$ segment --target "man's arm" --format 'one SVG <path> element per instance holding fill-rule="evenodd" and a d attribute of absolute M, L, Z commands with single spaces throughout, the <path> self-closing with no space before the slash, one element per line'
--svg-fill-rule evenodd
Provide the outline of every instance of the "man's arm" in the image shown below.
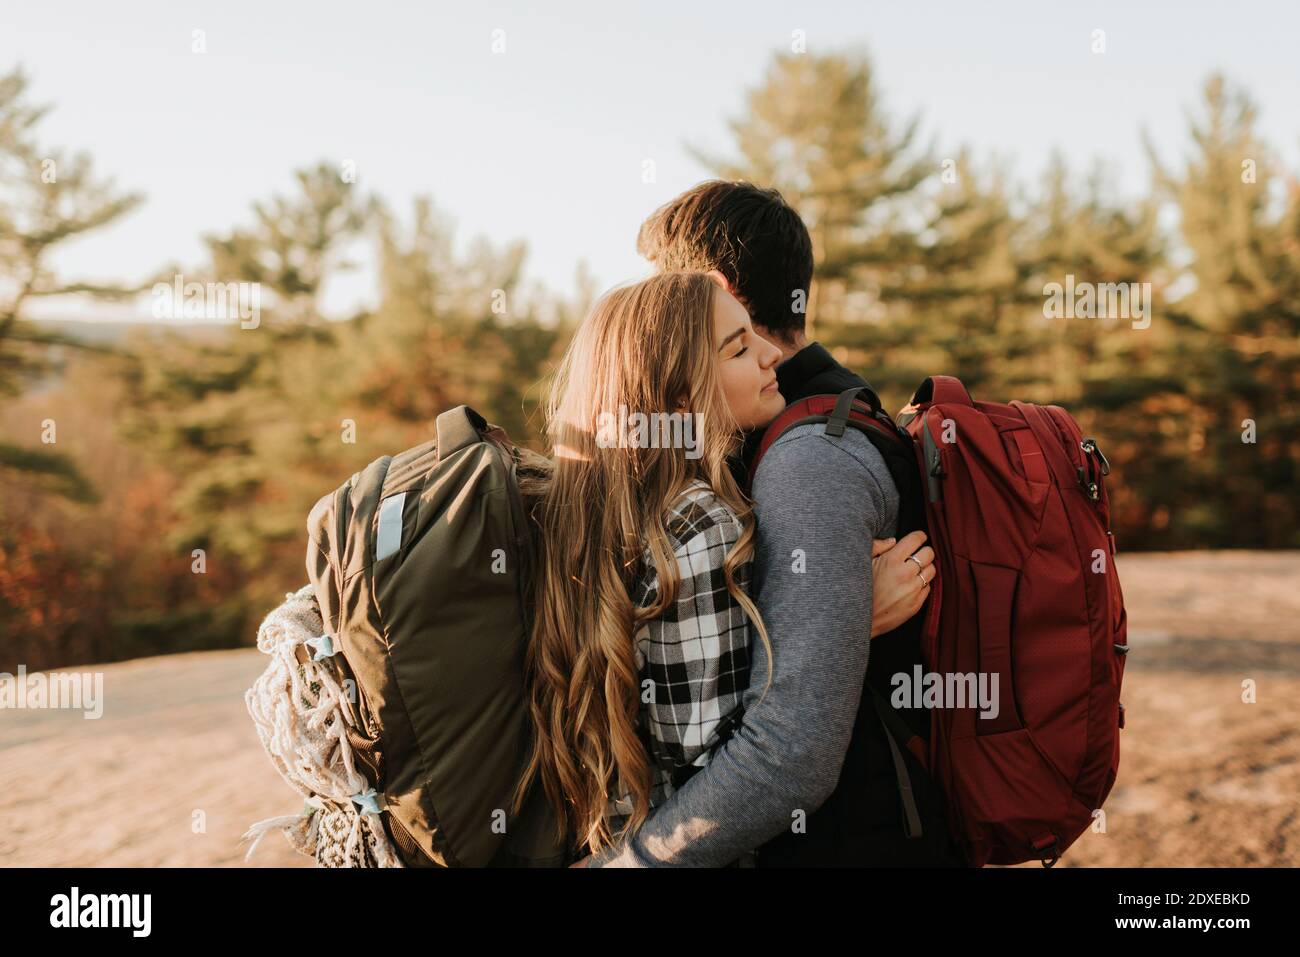
<path fill-rule="evenodd" d="M 753 487 L 760 535 L 755 569 L 756 599 L 774 650 L 771 660 L 755 634 L 743 724 L 701 770 L 663 804 L 628 842 L 595 855 L 589 866 L 722 866 L 761 845 L 791 825 L 796 810 L 811 815 L 836 787 L 858 709 L 868 657 L 872 607 L 871 564 L 872 541 L 894 525 L 899 501 L 884 461 L 865 437 L 851 429 L 839 440 L 827 438 L 821 424 L 797 428 L 773 445 L 762 461 Z M 773 663 L 772 682 L 765 692 L 769 660 Z"/>

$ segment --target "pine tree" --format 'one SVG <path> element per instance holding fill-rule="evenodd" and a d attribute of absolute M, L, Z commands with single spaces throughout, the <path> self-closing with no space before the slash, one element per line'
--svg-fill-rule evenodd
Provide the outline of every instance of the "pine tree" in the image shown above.
<path fill-rule="evenodd" d="M 878 318 L 835 324 L 826 339 L 845 348 L 851 364 L 863 371 L 895 410 L 905 403 L 925 376 L 938 373 L 960 376 L 974 393 L 1032 381 L 1040 374 L 1034 361 L 1037 341 L 1028 328 L 1037 299 L 1025 287 L 1026 268 L 1016 242 L 1023 223 L 1014 215 L 999 170 L 980 172 L 966 151 L 940 165 L 941 174 L 913 194 L 908 217 L 917 225 L 894 234 L 889 261 L 865 264 L 857 274 L 875 290 L 881 304 Z"/>
<path fill-rule="evenodd" d="M 1159 226 L 1159 204 L 1153 196 L 1123 196 L 1104 166 L 1096 165 L 1082 182 L 1075 182 L 1063 157 L 1058 152 L 1050 162 L 1027 216 L 1023 241 L 1029 289 L 1037 298 L 1032 329 L 1038 341 L 1033 361 L 1041 373 L 1039 383 L 1023 397 L 1063 405 L 1076 417 L 1085 435 L 1095 437 L 1114 469 L 1109 484 L 1112 520 L 1121 547 L 1153 547 L 1157 540 L 1149 504 L 1171 486 L 1168 470 L 1178 456 L 1163 434 L 1166 406 L 1177 377 L 1170 364 L 1169 345 L 1174 334 L 1164 305 L 1168 282 L 1168 238 Z M 1062 297 L 1073 287 L 1078 299 L 1071 305 L 1058 301 L 1056 310 L 1046 307 L 1049 288 Z M 1078 291 L 1086 287 L 1096 295 L 1089 306 Z M 1106 289 L 1121 291 L 1112 299 Z"/>
<path fill-rule="evenodd" d="M 256 323 L 229 322 L 211 339 L 142 337 L 121 371 L 132 401 L 124 426 L 128 436 L 164 455 L 183 479 L 175 501 L 178 521 L 171 536 L 177 549 L 203 548 L 249 568 L 262 568 L 274 553 L 268 546 L 297 540 L 304 520 L 297 500 L 287 500 L 282 489 L 295 470 L 329 459 L 318 448 L 329 437 L 301 429 L 303 412 L 330 395 L 343 357 L 338 352 L 339 329 L 319 319 L 317 298 L 332 269 L 346 267 L 339 255 L 365 226 L 365 204 L 341 178 L 338 168 L 323 162 L 295 174 L 298 192 L 253 204 L 254 225 L 235 229 L 225 236 L 204 236 L 211 259 L 184 282 L 255 283 L 268 294 Z"/>
<path fill-rule="evenodd" d="M 20 68 L 0 76 L 0 395 L 16 395 L 51 370 L 50 350 L 53 345 L 85 350 L 96 348 L 27 320 L 25 310 L 36 298 L 73 295 L 119 298 L 139 290 L 131 287 L 61 280 L 49 266 L 50 253 L 72 240 L 115 222 L 142 202 L 141 195 L 119 193 L 111 181 L 97 178 L 88 154 L 44 149 L 35 141 L 35 128 L 50 108 L 31 105 L 27 99 L 28 77 Z M 0 441 L 0 469 L 6 468 L 42 478 L 48 491 L 79 501 L 95 500 L 94 486 L 63 454 L 30 444 Z"/>
<path fill-rule="evenodd" d="M 288 197 L 277 193 L 269 201 L 253 203 L 253 225 L 234 229 L 226 236 L 210 235 L 203 237 L 211 259 L 211 274 L 220 280 L 256 283 L 272 295 L 277 327 L 283 330 L 294 324 L 321 323 L 318 300 L 327 275 L 353 266 L 342 258 L 346 244 L 357 236 L 366 222 L 365 202 L 356 199 L 353 178 L 345 175 L 340 166 L 323 161 L 294 173 L 297 191 Z"/>
<path fill-rule="evenodd" d="M 893 264 L 899 235 L 908 233 L 902 217 L 912 193 L 938 170 L 933 160 L 915 146 L 919 121 L 911 119 L 899 127 L 884 113 L 870 61 L 863 55 L 835 54 L 820 56 L 788 54 L 776 56 L 759 86 L 747 93 L 745 114 L 729 123 L 739 158 L 730 162 L 696 153 L 722 177 L 747 180 L 778 189 L 803 218 L 810 230 L 817 264 L 813 290 L 809 291 L 807 314 L 809 336 L 820 335 L 820 325 L 857 317 L 870 309 L 871 302 L 863 299 L 864 279 L 875 265 L 887 272 Z"/>
<path fill-rule="evenodd" d="M 1176 433 L 1183 443 L 1181 497 L 1160 506 L 1171 540 L 1178 545 L 1209 542 L 1240 547 L 1294 547 L 1300 543 L 1300 371 L 1300 200 L 1297 183 L 1255 131 L 1257 110 L 1249 97 L 1215 75 L 1204 85 L 1202 114 L 1193 119 L 1190 132 L 1194 150 L 1181 170 L 1169 170 L 1151 150 L 1161 188 L 1175 202 L 1180 221 L 1181 250 L 1188 262 L 1184 277 L 1191 291 L 1168 307 L 1178 337 L 1172 351 L 1180 373 L 1182 419 Z"/>

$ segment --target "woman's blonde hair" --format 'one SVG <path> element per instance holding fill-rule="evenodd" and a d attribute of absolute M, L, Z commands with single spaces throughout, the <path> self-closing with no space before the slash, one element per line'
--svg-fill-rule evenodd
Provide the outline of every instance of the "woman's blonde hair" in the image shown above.
<path fill-rule="evenodd" d="M 636 831 L 648 816 L 652 778 L 649 757 L 637 732 L 640 694 L 634 635 L 644 621 L 662 616 L 675 600 L 680 576 L 665 526 L 667 506 L 693 481 L 702 480 L 740 519 L 742 533 L 724 562 L 727 587 L 753 623 L 771 658 L 769 639 L 756 606 L 735 580 L 736 569 L 753 556 L 755 527 L 751 506 L 729 469 L 728 457 L 739 453 L 741 434 L 722 394 L 714 345 L 712 308 L 717 287 L 705 273 L 685 272 L 658 275 L 611 291 L 597 302 L 578 330 L 553 383 L 547 410 L 547 427 L 557 461 L 536 515 L 541 528 L 535 619 L 525 663 L 536 742 L 516 796 L 516 808 L 533 782 L 539 778 L 561 824 L 593 852 L 614 839 L 604 817 L 611 794 L 630 792 L 634 805 L 625 831 Z M 612 442 L 608 424 L 634 414 L 695 413 L 694 458 L 682 448 L 636 447 L 663 443 Z M 654 605 L 636 609 L 631 594 L 647 544 L 660 583 Z"/>

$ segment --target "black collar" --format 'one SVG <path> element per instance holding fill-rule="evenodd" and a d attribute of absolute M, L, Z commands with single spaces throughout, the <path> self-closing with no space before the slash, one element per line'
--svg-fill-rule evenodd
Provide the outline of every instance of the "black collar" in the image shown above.
<path fill-rule="evenodd" d="M 815 340 L 804 347 L 794 355 L 777 366 L 776 371 L 780 391 L 787 397 L 796 392 L 807 381 L 839 365 L 826 349 Z"/>
<path fill-rule="evenodd" d="M 867 385 L 864 380 L 835 360 L 829 352 L 818 342 L 811 342 L 794 355 L 777 366 L 778 385 L 787 405 L 813 394 L 837 392 L 854 386 Z"/>

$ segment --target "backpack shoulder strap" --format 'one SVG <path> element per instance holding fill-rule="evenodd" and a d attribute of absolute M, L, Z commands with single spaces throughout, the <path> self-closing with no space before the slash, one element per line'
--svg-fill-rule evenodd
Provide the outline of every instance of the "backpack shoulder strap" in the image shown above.
<path fill-rule="evenodd" d="M 896 775 L 897 784 L 905 815 L 904 831 L 908 838 L 915 839 L 923 837 L 923 828 L 911 784 L 911 779 L 895 736 L 901 737 L 909 744 L 917 738 L 902 722 L 898 715 L 885 701 L 881 693 L 873 686 L 869 685 L 874 705 L 882 724 L 891 753 Z"/>
<path fill-rule="evenodd" d="M 846 428 L 855 428 L 868 434 L 882 436 L 901 447 L 906 447 L 906 441 L 883 411 L 875 392 L 868 386 L 850 388 L 838 394 L 828 394 L 811 396 L 792 403 L 766 428 L 759 446 L 750 464 L 749 477 L 751 486 L 762 458 L 776 441 L 793 428 L 810 424 L 827 423 L 826 434 L 835 438 L 842 437 Z"/>

